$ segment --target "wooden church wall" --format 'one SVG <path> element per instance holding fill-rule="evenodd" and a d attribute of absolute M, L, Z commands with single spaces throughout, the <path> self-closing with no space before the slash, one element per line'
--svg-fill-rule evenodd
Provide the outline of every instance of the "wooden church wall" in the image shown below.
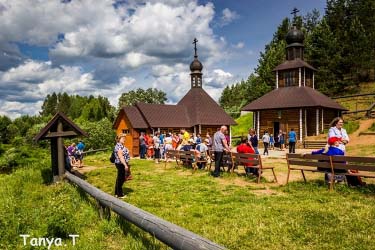
<path fill-rule="evenodd" d="M 129 149 L 130 152 L 132 157 L 134 156 L 138 156 L 139 154 L 139 132 L 132 128 L 128 119 L 124 113 L 120 116 L 120 121 L 116 130 L 116 134 L 125 133 L 126 135 L 125 147 Z M 135 140 L 138 140 L 138 143 L 135 142 Z"/>
<path fill-rule="evenodd" d="M 297 134 L 297 138 L 299 138 L 299 109 L 292 109 L 288 110 L 269 110 L 261 111 L 260 114 L 260 135 L 264 135 L 263 134 L 266 129 L 269 133 L 275 134 L 274 128 L 275 122 L 280 124 L 279 125 L 279 129 L 283 130 L 285 132 L 289 131 L 292 127 L 294 129 Z"/>

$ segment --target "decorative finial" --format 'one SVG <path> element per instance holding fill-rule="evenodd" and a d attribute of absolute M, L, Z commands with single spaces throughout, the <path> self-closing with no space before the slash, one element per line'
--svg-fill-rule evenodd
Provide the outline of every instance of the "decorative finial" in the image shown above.
<path fill-rule="evenodd" d="M 299 10 L 295 7 L 294 8 L 290 14 L 294 15 L 293 16 L 293 22 L 295 22 L 297 17 L 297 13 L 301 11 Z"/>
<path fill-rule="evenodd" d="M 194 56 L 195 58 L 198 57 L 197 54 L 197 42 L 198 42 L 197 38 L 194 38 L 192 45 L 193 43 L 194 45 L 195 55 Z"/>

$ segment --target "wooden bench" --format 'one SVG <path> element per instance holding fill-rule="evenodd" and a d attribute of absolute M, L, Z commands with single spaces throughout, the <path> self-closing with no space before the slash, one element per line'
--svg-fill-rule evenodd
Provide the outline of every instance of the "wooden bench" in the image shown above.
<path fill-rule="evenodd" d="M 333 170 L 339 169 L 344 171 L 345 169 L 346 173 L 338 173 L 338 175 L 353 176 L 367 178 L 375 178 L 375 157 L 364 157 L 344 156 L 331 156 L 331 163 Z"/>
<path fill-rule="evenodd" d="M 342 156 L 329 156 L 321 155 L 299 154 L 287 154 L 286 157 L 288 166 L 288 170 L 287 183 L 288 183 L 291 170 L 297 170 L 301 171 L 304 180 L 306 183 L 305 171 L 327 173 L 331 173 L 331 178 L 329 188 L 332 190 L 334 186 L 334 182 L 333 179 L 335 175 L 356 176 L 358 177 L 371 178 L 375 178 L 375 157 L 364 157 Z M 349 170 L 353 170 L 360 171 L 357 173 L 349 172 Z"/>
<path fill-rule="evenodd" d="M 195 170 L 197 169 L 197 164 L 196 166 L 194 151 L 181 151 L 180 149 L 179 154 L 179 159 L 182 163 L 184 165 L 189 166 L 191 165 L 194 171 Z"/>
<path fill-rule="evenodd" d="M 258 169 L 258 173 L 257 183 L 260 183 L 261 175 L 262 177 L 263 170 L 270 169 L 271 169 L 274 177 L 274 182 L 278 183 L 277 178 L 273 166 L 263 166 L 261 157 L 259 154 L 241 153 L 231 153 L 232 161 L 232 174 L 234 171 L 235 165 L 241 165 L 245 167 L 253 168 Z M 247 164 L 251 164 L 251 166 L 246 166 Z"/>
<path fill-rule="evenodd" d="M 291 154 L 287 153 L 286 156 L 287 163 L 288 167 L 287 184 L 288 184 L 290 176 L 290 171 L 295 170 L 300 171 L 303 177 L 305 183 L 306 181 L 305 171 L 312 172 L 319 172 L 324 173 L 329 172 L 333 173 L 333 171 L 332 167 L 330 163 L 330 157 L 325 155 L 298 154 Z M 333 188 L 332 183 L 333 182 L 331 179 L 330 184 L 331 182 L 330 189 L 332 189 Z M 333 178 L 334 175 L 330 176 Z"/>
<path fill-rule="evenodd" d="M 165 167 L 166 169 L 167 161 L 170 159 L 175 159 L 177 166 L 179 166 L 180 155 L 179 150 L 167 150 L 166 153 Z"/>
<path fill-rule="evenodd" d="M 222 163 L 221 162 L 221 167 L 225 173 L 225 166 L 232 167 L 232 164 L 228 165 L 226 162 L 229 158 L 231 161 L 231 154 L 227 152 L 224 152 Z M 208 157 L 210 158 L 210 162 L 211 163 L 207 164 L 207 170 L 211 171 L 211 167 L 213 163 L 215 166 L 215 151 L 209 150 Z"/>
<path fill-rule="evenodd" d="M 208 161 L 209 153 L 207 150 L 205 159 L 201 159 L 200 155 L 202 154 L 198 153 L 200 152 L 194 151 L 194 156 L 195 160 L 194 163 L 196 164 L 196 168 L 197 167 L 199 163 L 203 163 L 205 164 L 205 168 L 208 167 L 208 163 L 207 165 Z"/>

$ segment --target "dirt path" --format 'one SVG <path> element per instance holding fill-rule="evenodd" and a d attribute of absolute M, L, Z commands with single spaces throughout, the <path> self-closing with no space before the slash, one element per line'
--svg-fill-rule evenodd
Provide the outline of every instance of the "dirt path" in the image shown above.
<path fill-rule="evenodd" d="M 375 121 L 375 119 L 369 119 L 361 121 L 360 120 L 360 125 L 358 130 L 353 133 L 349 135 L 350 139 L 348 146 L 363 145 L 363 144 L 368 145 L 374 145 L 375 143 L 375 136 L 368 136 L 364 135 L 360 136 L 359 134 L 364 131 L 368 130 Z"/>

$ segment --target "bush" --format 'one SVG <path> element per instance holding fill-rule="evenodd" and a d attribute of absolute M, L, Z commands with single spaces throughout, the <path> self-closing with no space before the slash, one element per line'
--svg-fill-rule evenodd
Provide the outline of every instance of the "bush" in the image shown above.
<path fill-rule="evenodd" d="M 375 123 L 373 123 L 371 127 L 370 126 L 369 131 L 371 131 L 375 132 Z"/>

